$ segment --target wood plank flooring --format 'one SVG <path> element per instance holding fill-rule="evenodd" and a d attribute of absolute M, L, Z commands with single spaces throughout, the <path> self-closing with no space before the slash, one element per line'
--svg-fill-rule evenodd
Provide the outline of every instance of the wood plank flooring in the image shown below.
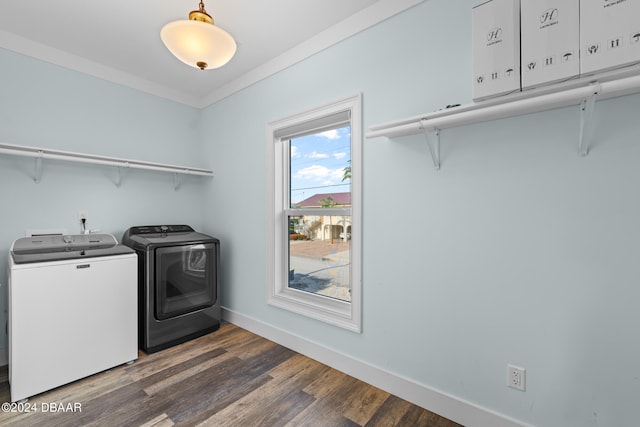
<path fill-rule="evenodd" d="M 135 364 L 120 366 L 31 398 L 27 402 L 38 407 L 37 413 L 0 412 L 0 426 L 134 426 L 153 427 L 178 426 L 236 426 L 240 427 L 267 426 L 412 426 L 451 427 L 459 425 L 324 365 L 231 324 L 223 324 L 219 331 L 149 356 L 141 352 Z M 7 382 L 7 366 L 0 369 L 0 401 L 9 402 L 9 386 Z M 68 412 L 51 412 L 60 407 L 77 410 Z"/>

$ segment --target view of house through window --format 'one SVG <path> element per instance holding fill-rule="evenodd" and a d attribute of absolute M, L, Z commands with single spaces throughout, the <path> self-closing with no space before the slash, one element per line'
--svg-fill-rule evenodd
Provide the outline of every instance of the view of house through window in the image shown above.
<path fill-rule="evenodd" d="M 289 270 L 288 287 L 344 301 L 351 302 L 351 170 L 351 126 L 345 126 L 291 139 L 289 143 L 289 195 L 290 209 L 287 210 L 289 234 Z"/>
<path fill-rule="evenodd" d="M 267 251 L 267 301 L 270 305 L 359 333 L 361 332 L 362 313 L 361 242 L 362 193 L 361 189 L 362 133 L 361 94 L 357 95 L 308 110 L 267 124 L 267 187 L 268 197 L 267 220 L 270 225 L 267 231 L 268 246 L 274 249 Z"/>

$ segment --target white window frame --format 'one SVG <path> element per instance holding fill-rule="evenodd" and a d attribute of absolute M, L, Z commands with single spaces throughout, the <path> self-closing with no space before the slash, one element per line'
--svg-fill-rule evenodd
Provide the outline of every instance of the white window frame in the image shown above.
<path fill-rule="evenodd" d="M 362 131 L 361 94 L 357 95 L 267 124 L 266 134 L 267 205 L 267 303 L 271 305 L 335 325 L 359 333 L 362 329 L 362 268 L 361 264 L 362 240 L 362 183 Z M 294 215 L 299 211 L 302 216 L 312 214 L 309 209 L 298 210 L 290 208 L 289 176 L 290 148 L 289 141 L 293 138 L 323 131 L 340 124 L 327 122 L 328 118 L 339 116 L 347 111 L 351 128 L 351 265 L 350 271 L 351 299 L 350 302 L 289 288 L 289 256 L 288 215 Z M 322 216 L 335 209 L 322 209 Z"/>

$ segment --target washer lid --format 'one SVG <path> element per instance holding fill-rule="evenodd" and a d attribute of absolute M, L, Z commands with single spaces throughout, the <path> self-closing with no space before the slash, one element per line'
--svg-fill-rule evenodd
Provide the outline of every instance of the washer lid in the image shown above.
<path fill-rule="evenodd" d="M 11 254 L 16 264 L 75 259 L 134 253 L 130 248 L 118 244 L 114 236 L 107 234 L 90 234 L 88 235 L 58 235 L 36 236 L 18 239 L 13 244 Z"/>

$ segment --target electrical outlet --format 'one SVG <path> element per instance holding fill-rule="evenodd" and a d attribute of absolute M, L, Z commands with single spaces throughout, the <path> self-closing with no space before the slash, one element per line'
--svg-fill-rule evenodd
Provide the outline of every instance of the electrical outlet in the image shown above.
<path fill-rule="evenodd" d="M 81 223 L 84 218 L 85 222 L 88 222 L 88 211 L 83 210 L 79 210 L 81 211 L 78 211 L 78 219 Z"/>
<path fill-rule="evenodd" d="M 526 370 L 523 368 L 511 365 L 507 365 L 507 383 L 508 387 L 516 389 L 524 392 L 526 388 Z"/>

